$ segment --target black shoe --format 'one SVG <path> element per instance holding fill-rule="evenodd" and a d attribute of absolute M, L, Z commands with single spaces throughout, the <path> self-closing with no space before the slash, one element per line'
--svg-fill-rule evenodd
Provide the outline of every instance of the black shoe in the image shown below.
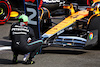
<path fill-rule="evenodd" d="M 13 58 L 12 62 L 13 64 L 17 64 L 18 63 L 17 59 Z"/>
<path fill-rule="evenodd" d="M 13 61 L 13 64 L 17 64 L 18 63 L 17 58 L 17 56 L 15 54 L 13 57 L 12 63 Z"/>
<path fill-rule="evenodd" d="M 35 62 L 36 61 L 28 60 L 25 62 L 23 63 L 26 64 L 34 64 Z"/>

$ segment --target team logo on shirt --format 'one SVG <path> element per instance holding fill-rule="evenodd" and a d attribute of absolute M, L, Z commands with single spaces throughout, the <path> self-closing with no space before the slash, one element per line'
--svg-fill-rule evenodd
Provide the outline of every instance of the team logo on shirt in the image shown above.
<path fill-rule="evenodd" d="M 15 25 L 15 27 L 11 29 L 13 35 L 16 34 L 27 34 L 29 31 L 28 27 L 23 26 L 19 26 Z"/>

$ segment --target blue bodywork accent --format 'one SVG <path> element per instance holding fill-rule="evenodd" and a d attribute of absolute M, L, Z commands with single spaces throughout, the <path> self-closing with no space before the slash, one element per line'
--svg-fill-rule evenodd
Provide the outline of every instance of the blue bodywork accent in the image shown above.
<path fill-rule="evenodd" d="M 41 40 L 37 40 L 37 41 L 30 43 L 27 45 L 32 45 L 40 42 L 43 43 L 43 41 Z"/>

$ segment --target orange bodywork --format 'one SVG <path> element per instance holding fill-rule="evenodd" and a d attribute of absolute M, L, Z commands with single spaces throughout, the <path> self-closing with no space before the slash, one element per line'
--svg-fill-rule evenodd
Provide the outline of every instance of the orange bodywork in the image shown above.
<path fill-rule="evenodd" d="M 100 0 L 93 0 L 93 2 L 97 2 L 100 1 Z"/>
<path fill-rule="evenodd" d="M 61 22 L 46 32 L 47 35 L 52 34 L 54 34 L 67 27 L 74 23 L 76 20 L 79 20 L 87 16 L 88 16 L 88 11 L 86 10 L 82 10 L 84 11 L 79 11 L 73 14 L 66 18 Z"/>

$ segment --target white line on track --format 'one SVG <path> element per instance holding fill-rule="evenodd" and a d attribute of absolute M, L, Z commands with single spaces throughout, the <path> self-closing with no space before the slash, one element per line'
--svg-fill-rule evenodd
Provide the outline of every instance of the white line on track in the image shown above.
<path fill-rule="evenodd" d="M 6 46 L 4 47 L 0 47 L 0 51 L 6 50 L 10 50 L 11 48 L 11 46 Z"/>

